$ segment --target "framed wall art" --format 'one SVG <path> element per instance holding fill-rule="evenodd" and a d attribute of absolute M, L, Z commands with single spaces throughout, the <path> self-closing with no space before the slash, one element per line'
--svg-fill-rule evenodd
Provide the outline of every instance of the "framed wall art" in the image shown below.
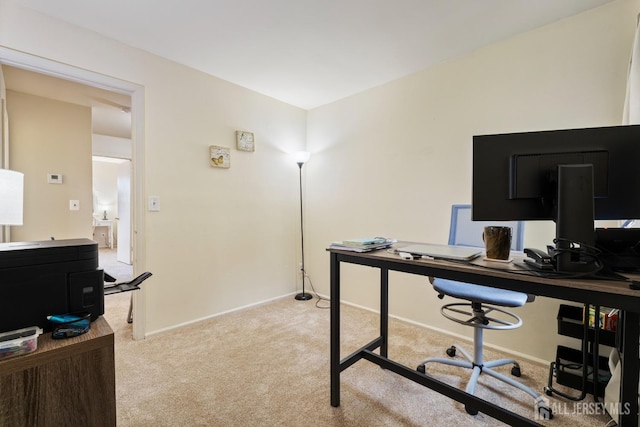
<path fill-rule="evenodd" d="M 242 131 L 236 131 L 236 135 L 237 149 L 241 151 L 255 151 L 255 144 L 254 135 L 252 132 Z"/>
<path fill-rule="evenodd" d="M 225 147 L 212 145 L 210 148 L 210 163 L 212 167 L 226 168 L 230 168 L 230 147 Z"/>

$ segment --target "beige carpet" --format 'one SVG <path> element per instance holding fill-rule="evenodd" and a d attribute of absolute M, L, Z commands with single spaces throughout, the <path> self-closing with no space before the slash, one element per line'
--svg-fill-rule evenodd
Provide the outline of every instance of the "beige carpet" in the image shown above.
<path fill-rule="evenodd" d="M 116 333 L 116 377 L 118 426 L 484 426 L 504 425 L 481 413 L 476 416 L 469 416 L 460 404 L 364 360 L 344 371 L 341 376 L 341 407 L 331 408 L 329 393 L 329 310 L 316 308 L 313 301 L 302 302 L 289 298 L 216 318 L 139 341 L 131 341 L 131 328 L 125 319 L 129 304 L 129 293 L 107 296 L 105 316 Z M 443 356 L 452 339 L 391 318 L 389 356 L 408 366 L 414 366 L 427 356 Z M 344 305 L 342 312 L 343 335 L 342 342 L 343 357 L 376 336 L 378 328 L 376 314 Z M 534 417 L 533 403 L 530 396 L 483 376 L 476 394 L 527 417 Z M 610 419 L 607 415 L 584 415 L 584 408 L 576 408 L 573 403 L 553 397 L 550 402 L 554 408 L 561 408 L 552 421 L 541 422 L 549 426 L 605 426 Z M 547 381 L 548 367 L 523 363 L 521 380 L 541 392 Z M 464 387 L 467 378 L 459 380 L 461 369 L 434 365 L 427 371 L 447 383 Z M 485 356 L 487 360 L 498 355 L 490 351 Z M 593 402 L 589 395 L 584 402 Z"/>
<path fill-rule="evenodd" d="M 131 265 L 120 262 L 117 259 L 117 249 L 101 248 L 99 250 L 99 267 L 107 273 L 117 279 L 117 282 L 127 281 L 133 279 L 133 269 Z"/>

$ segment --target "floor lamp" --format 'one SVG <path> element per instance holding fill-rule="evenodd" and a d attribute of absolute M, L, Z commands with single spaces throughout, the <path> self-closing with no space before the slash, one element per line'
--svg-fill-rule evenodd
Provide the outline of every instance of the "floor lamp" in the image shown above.
<path fill-rule="evenodd" d="M 310 157 L 310 153 L 305 151 L 300 151 L 295 154 L 295 160 L 299 167 L 300 212 L 301 247 L 301 261 L 300 270 L 302 274 L 302 292 L 295 295 L 295 299 L 304 301 L 312 299 L 312 295 L 305 292 L 305 277 L 306 275 L 304 263 L 304 234 L 303 211 L 302 175 L 302 168 L 304 164 Z"/>

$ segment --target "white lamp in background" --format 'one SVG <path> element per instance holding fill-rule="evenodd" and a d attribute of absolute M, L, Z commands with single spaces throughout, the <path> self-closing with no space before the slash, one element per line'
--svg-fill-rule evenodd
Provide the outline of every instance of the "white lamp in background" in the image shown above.
<path fill-rule="evenodd" d="M 23 225 L 23 200 L 24 176 L 22 173 L 6 169 L 0 169 L 0 225 Z"/>
<path fill-rule="evenodd" d="M 310 153 L 305 151 L 301 151 L 294 154 L 294 158 L 299 167 L 299 178 L 300 200 L 300 218 L 301 240 L 301 263 L 300 270 L 302 274 L 302 292 L 295 295 L 295 300 L 308 300 L 312 299 L 312 295 L 305 292 L 305 280 L 306 274 L 304 264 L 304 234 L 303 211 L 302 175 L 302 167 L 305 162 L 309 160 L 310 156 Z"/>
<path fill-rule="evenodd" d="M 102 210 L 103 212 L 102 220 L 108 220 L 107 214 L 108 206 L 108 205 L 101 203 L 99 205 L 99 210 Z"/>
<path fill-rule="evenodd" d="M 301 169 L 302 165 L 309 160 L 311 153 L 306 151 L 300 151 L 295 153 L 294 154 L 294 159 Z"/>

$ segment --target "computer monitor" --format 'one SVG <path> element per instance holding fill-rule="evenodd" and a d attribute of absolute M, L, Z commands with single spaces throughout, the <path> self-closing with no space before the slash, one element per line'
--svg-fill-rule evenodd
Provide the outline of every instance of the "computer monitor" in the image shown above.
<path fill-rule="evenodd" d="M 640 160 L 640 125 L 633 125 L 474 136 L 473 144 L 472 219 L 477 220 L 552 220 L 556 222 L 557 270 L 569 272 L 586 272 L 593 268 L 594 220 L 640 219 L 640 173 L 636 173 Z"/>

